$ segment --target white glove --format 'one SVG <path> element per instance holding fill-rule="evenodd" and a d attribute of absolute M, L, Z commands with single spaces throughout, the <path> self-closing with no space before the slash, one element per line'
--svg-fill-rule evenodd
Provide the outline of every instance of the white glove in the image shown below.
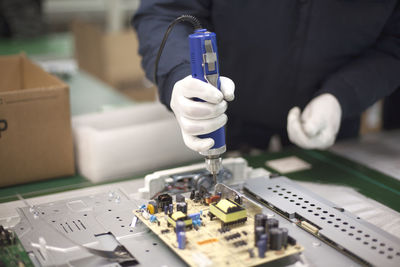
<path fill-rule="evenodd" d="M 221 92 L 210 84 L 188 76 L 187 77 L 175 83 L 172 93 L 170 105 L 174 113 L 181 128 L 183 139 L 187 147 L 198 152 L 206 151 L 214 145 L 214 140 L 210 138 L 201 139 L 196 136 L 206 134 L 214 131 L 225 125 L 227 121 L 227 117 L 225 113 L 227 106 L 227 101 L 232 101 L 234 98 L 234 92 L 235 86 L 232 80 L 226 77 L 220 77 L 221 87 Z M 207 102 L 199 102 L 192 99 L 199 98 Z"/>
<path fill-rule="evenodd" d="M 317 97 L 316 97 L 309 103 L 307 105 L 301 115 L 299 107 L 292 108 L 289 112 L 287 120 L 287 129 L 289 138 L 291 142 L 305 149 L 325 149 L 333 145 L 340 126 L 342 109 L 336 97 L 330 94 L 323 94 Z"/>

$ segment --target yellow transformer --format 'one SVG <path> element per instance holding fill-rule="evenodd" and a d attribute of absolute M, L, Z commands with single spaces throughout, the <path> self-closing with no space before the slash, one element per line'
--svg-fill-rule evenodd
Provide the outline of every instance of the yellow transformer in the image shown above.
<path fill-rule="evenodd" d="M 244 223 L 247 219 L 247 214 L 246 209 L 245 209 L 235 202 L 228 199 L 223 199 L 219 201 L 219 202 L 211 204 L 209 210 L 211 215 L 209 216 L 214 217 L 216 217 L 222 221 L 222 225 L 228 225 L 240 223 Z"/>
<path fill-rule="evenodd" d="M 178 221 L 182 221 L 184 222 L 186 227 L 192 227 L 192 219 L 187 216 L 187 215 L 180 211 L 176 211 L 169 216 L 167 216 L 167 222 L 168 226 L 172 225 L 175 229 L 176 225 L 177 220 Z"/>

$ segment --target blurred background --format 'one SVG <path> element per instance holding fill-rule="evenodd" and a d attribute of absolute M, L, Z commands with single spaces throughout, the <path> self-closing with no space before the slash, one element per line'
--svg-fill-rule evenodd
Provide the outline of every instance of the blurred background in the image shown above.
<path fill-rule="evenodd" d="M 79 72 L 93 76 L 131 99 L 139 101 L 155 101 L 155 89 L 149 81 L 145 78 L 140 66 L 140 58 L 137 53 L 138 46 L 136 37 L 130 26 L 130 19 L 139 5 L 140 0 L 0 0 L 0 55 L 17 54 L 23 52 L 31 59 L 43 67 L 47 71 L 57 75 L 67 81 L 75 75 Z"/>
<path fill-rule="evenodd" d="M 5 55 L 23 52 L 48 71 L 67 79 L 79 70 L 83 73 L 87 73 L 97 78 L 118 92 L 136 101 L 154 101 L 156 97 L 156 88 L 145 78 L 140 66 L 140 58 L 137 53 L 138 46 L 136 37 L 130 26 L 130 20 L 139 5 L 140 0 L 0 0 L 0 54 Z M 391 129 L 400 127 L 400 119 L 394 111 L 400 102 L 400 92 L 396 92 L 384 102 L 379 102 L 368 110 L 363 116 L 361 133 L 381 130 L 383 128 Z"/>
<path fill-rule="evenodd" d="M 200 159 L 199 155 L 184 146 L 179 128 L 173 115 L 157 101 L 156 87 L 146 78 L 141 67 L 137 37 L 129 23 L 139 4 L 140 0 L 0 0 L 0 104 L 18 100 L 19 105 L 0 105 L 1 137 L 0 169 L 6 170 L 0 176 L 8 179 L 0 179 L 0 186 L 16 184 L 62 176 L 73 176 L 84 183 L 88 179 L 95 182 L 128 177 L 161 168 Z M 68 88 L 69 94 L 61 96 L 62 105 L 49 102 L 38 93 L 37 88 L 43 88 L 50 93 L 52 88 L 63 88 L 54 76 L 58 77 Z M 39 101 L 27 102 L 25 94 L 32 92 Z M 31 61 L 45 71 L 31 67 L 27 68 Z M 160 143 L 161 138 L 169 141 Z M 26 166 L 21 167 L 22 161 Z"/>

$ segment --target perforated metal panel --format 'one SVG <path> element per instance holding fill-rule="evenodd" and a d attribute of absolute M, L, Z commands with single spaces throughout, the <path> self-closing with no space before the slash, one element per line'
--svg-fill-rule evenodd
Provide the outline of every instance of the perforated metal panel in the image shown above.
<path fill-rule="evenodd" d="M 285 177 L 272 178 L 274 179 L 260 178 L 252 179 L 247 181 L 244 186 L 245 191 L 258 199 L 271 208 L 277 211 L 289 219 L 296 223 L 305 222 L 314 230 L 315 235 L 342 251 L 366 264 L 378 266 L 400 266 L 400 240 L 393 236 L 337 207 L 332 203 L 326 200 L 298 185 Z"/>

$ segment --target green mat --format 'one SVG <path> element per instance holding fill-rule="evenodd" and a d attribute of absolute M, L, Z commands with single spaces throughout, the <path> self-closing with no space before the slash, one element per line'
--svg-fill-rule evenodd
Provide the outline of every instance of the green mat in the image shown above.
<path fill-rule="evenodd" d="M 290 156 L 296 156 L 311 164 L 312 168 L 307 170 L 290 173 L 285 175 L 294 180 L 301 181 L 305 181 L 348 186 L 353 188 L 362 194 L 379 202 L 395 210 L 400 212 L 400 182 L 394 178 L 386 175 L 327 151 L 305 150 L 293 148 L 276 153 L 265 153 L 258 156 L 245 156 L 251 167 L 263 167 L 275 173 L 275 171 L 265 166 L 265 161 Z M 27 198 L 37 196 L 64 191 L 97 185 L 80 176 L 74 176 L 54 179 L 3 188 L 0 188 L 0 203 L 18 199 L 15 194 L 18 193 Z M 144 177 L 145 174 L 118 180 L 120 181 Z"/>
<path fill-rule="evenodd" d="M 61 33 L 57 34 L 52 34 L 40 37 L 29 39 L 0 39 L 0 55 L 17 54 L 21 52 L 25 52 L 28 56 L 36 55 L 52 57 L 59 58 L 71 58 L 73 55 L 73 39 L 72 34 L 68 33 Z"/>

